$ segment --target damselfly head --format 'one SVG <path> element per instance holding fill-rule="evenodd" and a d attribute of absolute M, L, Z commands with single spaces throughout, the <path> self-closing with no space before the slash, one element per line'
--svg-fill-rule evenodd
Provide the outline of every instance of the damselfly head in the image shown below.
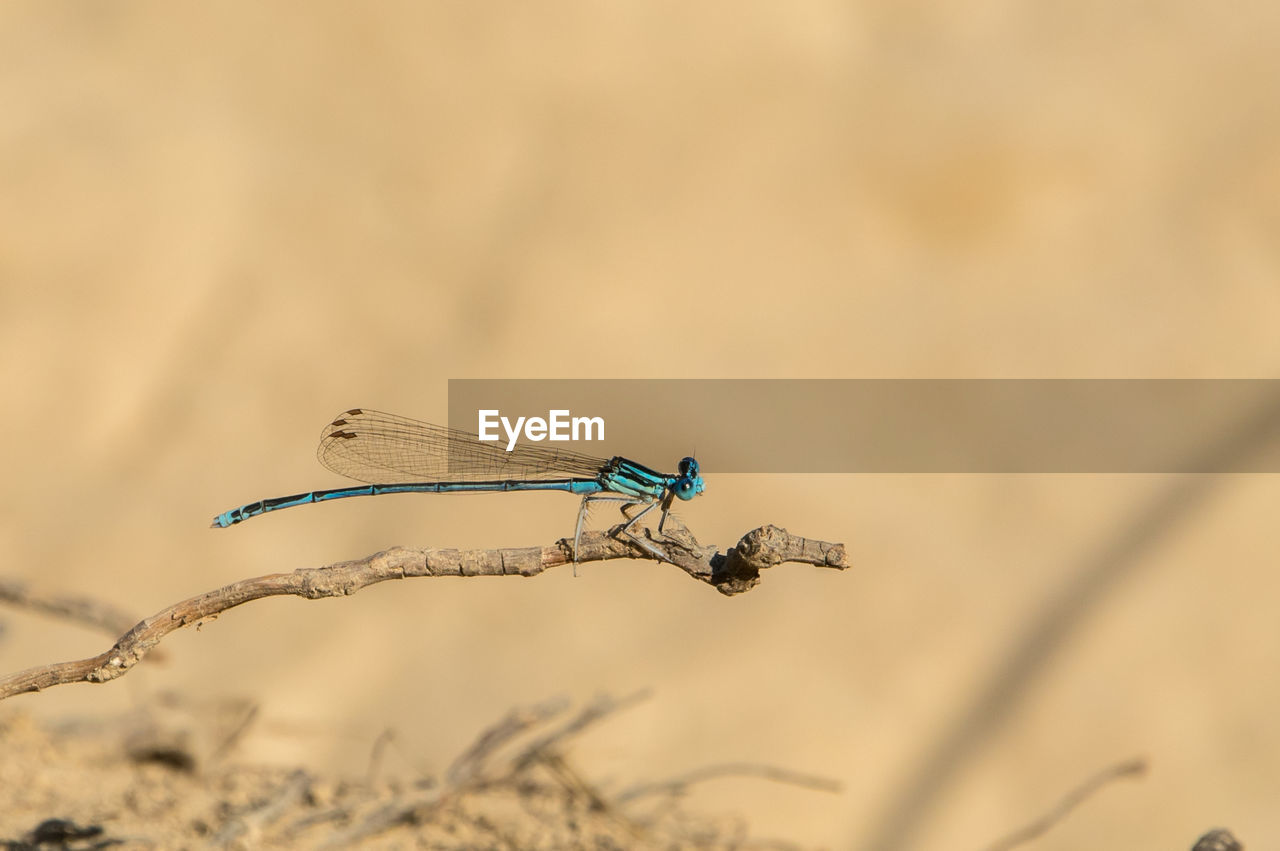
<path fill-rule="evenodd" d="M 672 487 L 672 492 L 677 497 L 683 500 L 689 500 L 704 491 L 704 481 L 700 475 L 698 462 L 693 457 L 685 457 L 680 462 L 678 467 L 680 476 Z"/>

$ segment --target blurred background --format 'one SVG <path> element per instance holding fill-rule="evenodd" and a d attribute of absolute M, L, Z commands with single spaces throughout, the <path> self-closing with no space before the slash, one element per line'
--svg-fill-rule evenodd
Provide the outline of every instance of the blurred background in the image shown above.
<path fill-rule="evenodd" d="M 1280 360 L 1280 5 L 1180 2 L 1034 5 L 974 0 L 863 3 L 225 4 L 10 2 L 0 7 L 0 375 L 7 407 L 0 450 L 0 557 L 6 577 L 107 600 L 140 616 L 237 579 L 360 557 L 392 545 L 490 547 L 547 544 L 571 531 L 577 503 L 558 494 L 357 499 L 307 507 L 214 532 L 210 517 L 247 501 L 342 483 L 313 458 L 321 427 L 344 408 L 366 406 L 444 422 L 447 378 L 856 377 L 1272 377 Z M 360 773 L 380 732 L 393 729 L 398 770 L 436 773 L 483 728 L 517 703 L 654 687 L 654 697 L 588 736 L 574 755 L 591 778 L 628 784 L 730 760 L 768 763 L 841 780 L 839 796 L 733 778 L 697 786 L 691 807 L 749 815 L 753 833 L 829 848 L 978 848 L 1040 814 L 1096 770 L 1137 755 L 1151 764 L 1144 780 L 1108 786 L 1036 847 L 1182 848 L 1216 823 L 1263 848 L 1280 836 L 1280 694 L 1275 476 L 720 476 L 681 514 L 702 541 L 726 546 L 763 522 L 849 546 L 850 572 L 782 566 L 749 594 L 728 599 L 659 564 L 615 562 L 536 578 L 386 582 L 345 600 L 262 600 L 166 640 L 167 658 L 106 686 L 67 686 L 6 702 L 0 712 L 63 718 L 124 711 L 169 690 L 199 700 L 246 697 L 261 706 L 242 757 Z M 101 653 L 112 639 L 84 627 L 5 609 L 0 654 L 3 672 Z"/>

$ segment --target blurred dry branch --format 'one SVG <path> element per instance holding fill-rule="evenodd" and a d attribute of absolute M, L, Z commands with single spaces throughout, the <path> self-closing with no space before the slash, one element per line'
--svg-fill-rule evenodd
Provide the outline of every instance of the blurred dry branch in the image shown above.
<path fill-rule="evenodd" d="M 1169 477 L 1168 483 L 1121 522 L 1081 559 L 1078 569 L 1029 624 L 1025 632 L 1007 642 L 1009 650 L 968 704 L 960 704 L 936 742 L 929 745 L 865 836 L 855 841 L 860 847 L 909 849 L 917 845 L 916 834 L 967 766 L 1008 719 L 1035 682 L 1052 670 L 1052 664 L 1100 604 L 1151 561 L 1147 556 L 1166 537 L 1182 527 L 1208 504 L 1225 478 L 1221 475 L 1194 474 Z M 1243 471 L 1249 460 L 1272 446 L 1280 433 L 1280 397 L 1270 397 L 1188 460 L 1186 469 Z"/>
<path fill-rule="evenodd" d="M 350 595 L 369 585 L 388 580 L 432 576 L 534 576 L 547 569 L 572 563 L 572 543 L 565 538 L 550 546 L 462 551 L 451 549 L 394 548 L 359 560 L 246 579 L 173 605 L 129 628 L 110 650 L 93 658 L 36 667 L 0 678 L 0 699 L 57 685 L 78 682 L 102 683 L 123 675 L 145 657 L 170 632 L 215 616 L 226 610 L 263 597 L 293 595 L 311 599 Z M 618 535 L 621 525 L 604 532 L 583 533 L 577 563 L 627 558 L 656 560 L 658 553 L 668 562 L 727 595 L 743 593 L 759 583 L 760 571 L 788 561 L 841 569 L 847 568 L 844 545 L 798 537 L 776 526 L 765 526 L 747 533 L 734 548 L 721 555 L 714 546 L 702 546 L 678 520 L 669 517 L 666 535 L 654 535 L 650 529 L 640 541 L 627 540 Z"/>
<path fill-rule="evenodd" d="M 702 848 L 742 847 L 742 839 L 711 823 L 693 828 L 688 815 L 666 810 L 656 816 L 625 813 L 623 796 L 611 796 L 584 778 L 565 756 L 569 743 L 594 725 L 648 697 L 648 691 L 617 698 L 605 695 L 595 699 L 550 731 L 524 743 L 519 740 L 568 711 L 569 701 L 560 699 L 515 709 L 482 733 L 451 765 L 440 784 L 421 784 L 386 801 L 353 802 L 312 815 L 286 829 L 283 839 L 305 841 L 304 832 L 322 823 L 341 825 L 320 847 L 350 847 L 394 829 L 468 820 L 497 843 L 519 848 L 532 842 L 533 837 L 510 835 L 511 828 L 474 815 L 467 805 L 489 795 L 511 795 L 525 805 L 555 815 L 541 828 L 552 834 L 563 824 L 576 824 L 609 847 L 618 847 L 618 842 L 680 848 L 690 841 Z M 832 780 L 808 777 L 773 767 L 744 764 L 739 772 L 783 782 L 805 777 L 805 785 L 829 791 L 840 789 Z M 671 784 L 651 784 L 657 789 Z"/>
<path fill-rule="evenodd" d="M 652 848 L 709 851 L 799 847 L 750 836 L 748 821 L 739 813 L 704 813 L 692 808 L 676 794 L 628 801 L 618 791 L 626 782 L 600 782 L 574 764 L 572 749 L 582 736 L 648 697 L 645 691 L 617 697 L 603 695 L 579 706 L 561 698 L 513 709 L 477 734 L 442 772 L 398 774 L 363 781 L 289 767 L 210 757 L 204 744 L 221 737 L 221 705 L 190 705 L 175 697 L 192 734 L 175 738 L 173 720 L 149 705 L 115 719 L 91 718 L 68 725 L 40 724 L 20 713 L 7 713 L 0 727 L 0 744 L 11 777 L 30 777 L 30 783 L 0 783 L 0 815 L 10 817 L 0 831 L 0 847 L 259 848 Z M 162 759 L 120 747 L 123 738 L 140 734 L 144 739 L 172 741 L 175 757 Z M 784 782 L 806 777 L 777 767 L 743 763 L 735 773 Z M 801 784 L 834 792 L 838 785 L 820 777 Z M 374 748 L 395 747 L 393 736 L 378 734 Z M 646 783 L 644 788 L 665 789 L 682 783 Z"/>
<path fill-rule="evenodd" d="M 1072 811 L 1104 786 L 1120 778 L 1144 776 L 1147 770 L 1146 762 L 1140 758 L 1126 761 L 1109 767 L 1096 774 L 1069 792 L 1050 810 L 1030 823 L 1000 839 L 987 847 L 986 851 L 1006 851 L 1029 842 L 1041 836 L 1063 819 Z"/>
<path fill-rule="evenodd" d="M 726 777 L 754 776 L 777 782 L 833 793 L 841 791 L 841 784 L 828 778 L 800 773 L 751 763 L 729 763 L 703 767 L 664 781 L 636 785 L 617 795 L 616 801 L 623 803 L 654 795 L 679 796 L 687 793 L 692 786 L 698 783 Z"/>
<path fill-rule="evenodd" d="M 297 809 L 305 800 L 312 779 L 304 770 L 295 770 L 270 798 L 247 811 L 230 818 L 210 843 L 213 847 L 236 846 L 249 846 L 258 844 L 265 833 L 288 813 Z"/>
<path fill-rule="evenodd" d="M 63 618 L 115 635 L 120 634 L 135 624 L 135 616 L 102 601 L 81 596 L 47 593 L 31 588 L 25 583 L 8 579 L 0 579 L 0 601 L 15 607 Z"/>

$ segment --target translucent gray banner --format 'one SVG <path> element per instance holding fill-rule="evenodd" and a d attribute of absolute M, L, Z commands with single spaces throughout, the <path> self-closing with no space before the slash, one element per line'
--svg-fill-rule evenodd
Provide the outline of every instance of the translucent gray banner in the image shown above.
<path fill-rule="evenodd" d="M 455 379 L 449 382 L 450 426 L 476 433 L 480 411 L 496 411 L 513 426 L 521 417 L 548 420 L 552 411 L 561 419 L 579 418 L 602 418 L 605 439 L 551 442 L 546 434 L 540 444 L 607 458 L 617 454 L 668 473 L 682 456 L 695 454 L 706 472 L 719 473 L 1280 473 L 1280 379 L 1178 380 L 1128 379 L 790 380 L 521 380 Z M 494 429 L 505 446 L 509 434 L 498 424 Z"/>

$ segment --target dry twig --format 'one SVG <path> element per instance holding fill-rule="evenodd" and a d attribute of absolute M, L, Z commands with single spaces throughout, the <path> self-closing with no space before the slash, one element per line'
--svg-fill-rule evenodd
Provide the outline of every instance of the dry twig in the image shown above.
<path fill-rule="evenodd" d="M 212 847 L 222 847 L 247 844 L 252 845 L 258 844 L 263 833 L 303 800 L 312 781 L 305 771 L 295 770 L 272 798 L 244 813 L 229 819 L 211 842 Z"/>
<path fill-rule="evenodd" d="M 729 777 L 753 776 L 779 783 L 793 785 L 824 792 L 837 793 L 843 788 L 839 782 L 825 777 L 800 773 L 767 765 L 752 763 L 729 763 L 703 767 L 664 781 L 636 785 L 617 795 L 615 799 L 619 804 L 628 803 L 643 797 L 655 795 L 677 796 L 685 794 L 691 786 L 705 781 Z"/>
<path fill-rule="evenodd" d="M 1096 774 L 1064 796 L 1052 809 L 1029 824 L 1024 826 L 987 847 L 987 851 L 1006 851 L 1039 837 L 1063 819 L 1074 809 L 1104 786 L 1117 779 L 1128 777 L 1142 777 L 1148 768 L 1143 759 L 1133 759 L 1110 767 Z"/>
<path fill-rule="evenodd" d="M 0 579 L 0 601 L 16 607 L 70 620 L 117 636 L 132 626 L 136 616 L 102 601 L 74 595 L 44 593 L 16 580 Z"/>
<path fill-rule="evenodd" d="M 350 595 L 369 585 L 388 580 L 432 576 L 534 576 L 547 569 L 572 563 L 571 542 L 564 538 L 551 546 L 478 550 L 395 548 L 359 560 L 243 580 L 176 604 L 136 624 L 106 652 L 92 658 L 37 667 L 0 678 L 0 699 L 73 682 L 105 683 L 127 673 L 169 633 L 248 602 L 268 596 L 293 595 L 311 599 Z M 780 527 L 764 526 L 746 534 L 736 546 L 722 555 L 713 547 L 702 547 L 679 521 L 672 516 L 666 536 L 649 535 L 642 546 L 615 535 L 620 526 L 605 532 L 583 533 L 578 559 L 580 563 L 625 558 L 654 560 L 653 552 L 661 552 L 668 562 L 729 596 L 744 592 L 759 583 L 760 571 L 787 561 L 841 569 L 847 568 L 844 546 L 792 535 Z"/>
<path fill-rule="evenodd" d="M 515 757 L 498 760 L 497 752 L 537 727 L 547 723 L 568 709 L 569 702 L 561 697 L 528 707 L 514 709 L 479 735 L 469 748 L 457 757 L 445 774 L 444 783 L 425 792 L 417 791 L 380 807 L 354 824 L 328 838 L 323 847 L 347 847 L 400 826 L 426 823 L 443 809 L 466 795 L 501 786 L 516 787 L 535 765 L 542 764 L 570 798 L 588 801 L 590 808 L 601 809 L 601 796 L 566 765 L 560 749 L 592 724 L 646 697 L 646 691 L 620 699 L 601 697 L 579 712 L 578 716 L 523 748 Z"/>

